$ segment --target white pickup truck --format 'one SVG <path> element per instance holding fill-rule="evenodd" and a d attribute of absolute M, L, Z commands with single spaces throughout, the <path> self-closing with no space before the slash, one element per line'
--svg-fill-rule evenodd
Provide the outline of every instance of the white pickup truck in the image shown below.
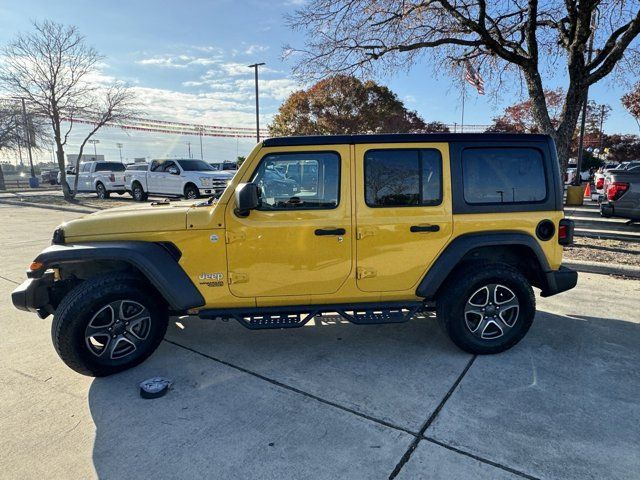
<path fill-rule="evenodd" d="M 97 161 L 89 161 L 80 164 L 78 183 L 78 193 L 95 192 L 100 199 L 109 198 L 111 193 L 125 194 L 124 175 L 125 165 L 119 162 Z M 75 175 L 72 168 L 66 172 L 67 182 L 72 190 L 74 189 Z M 57 182 L 60 183 L 60 177 Z"/>
<path fill-rule="evenodd" d="M 149 164 L 135 164 L 128 166 L 124 176 L 125 188 L 136 201 L 145 201 L 150 194 L 155 196 L 178 197 L 193 199 L 202 196 L 220 196 L 236 172 L 216 171 L 207 163 L 201 160 L 191 159 L 166 159 L 164 160 L 154 160 Z"/>

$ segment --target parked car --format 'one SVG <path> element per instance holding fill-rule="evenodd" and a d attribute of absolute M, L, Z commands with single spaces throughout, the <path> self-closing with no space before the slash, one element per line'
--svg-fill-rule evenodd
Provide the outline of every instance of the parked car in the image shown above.
<path fill-rule="evenodd" d="M 76 167 L 68 166 L 65 171 L 67 178 L 70 176 L 75 175 L 75 168 Z M 61 184 L 62 182 L 61 176 L 61 172 L 59 170 L 56 178 L 57 184 Z"/>
<path fill-rule="evenodd" d="M 566 185 L 570 185 L 574 182 L 577 171 L 577 167 L 575 165 L 569 164 L 564 177 L 564 182 Z M 584 170 L 580 172 L 580 178 L 581 182 L 586 182 L 591 179 L 591 175 L 588 170 Z"/>
<path fill-rule="evenodd" d="M 167 159 L 165 160 L 153 160 L 147 167 L 138 167 L 134 166 L 127 170 L 125 177 L 125 188 L 133 197 L 137 201 L 145 201 L 149 194 L 158 196 L 179 197 L 193 199 L 203 196 L 218 196 L 222 194 L 233 176 L 233 172 L 223 171 L 216 171 L 207 163 L 201 160 L 191 159 Z"/>
<path fill-rule="evenodd" d="M 125 193 L 124 178 L 125 165 L 119 162 L 99 161 L 89 161 L 80 164 L 80 170 L 78 176 L 78 193 L 95 192 L 99 198 L 104 199 L 109 198 L 111 193 L 116 193 L 121 195 Z M 73 189 L 75 180 L 75 173 L 67 173 L 67 181 L 71 189 Z"/>
<path fill-rule="evenodd" d="M 562 266 L 562 246 L 572 242 L 573 222 L 563 216 L 563 192 L 553 139 L 544 135 L 480 134 L 404 134 L 271 138 L 257 144 L 217 203 L 151 204 L 136 208 L 110 209 L 64 223 L 53 233 L 53 244 L 31 262 L 28 279 L 11 294 L 16 308 L 37 312 L 42 319 L 53 313 L 52 338 L 57 353 L 69 367 L 85 375 L 104 376 L 138 365 L 158 347 L 166 331 L 170 315 L 195 315 L 205 318 L 232 318 L 251 329 L 278 329 L 300 327 L 321 313 L 336 312 L 355 324 L 405 323 L 421 310 L 434 308 L 440 325 L 458 347 L 474 354 L 496 354 L 517 345 L 531 327 L 535 314 L 534 286 L 546 297 L 574 288 L 578 273 Z M 284 198 L 258 187 L 272 171 L 295 170 L 295 165 L 309 165 L 315 184 Z M 165 161 L 162 165 L 178 168 L 180 161 Z"/>
<path fill-rule="evenodd" d="M 640 221 L 640 166 L 636 166 L 625 170 L 616 170 L 612 171 L 607 175 L 606 188 L 606 196 L 600 207 L 601 215 L 605 217 L 613 217 L 626 218 L 635 221 Z"/>
<path fill-rule="evenodd" d="M 232 161 L 225 161 L 221 162 L 214 162 L 210 163 L 211 167 L 216 171 L 237 171 L 237 163 Z"/>
<path fill-rule="evenodd" d="M 43 170 L 41 173 L 41 183 L 43 184 L 47 184 L 54 185 L 58 184 L 58 179 L 59 171 L 57 170 Z"/>

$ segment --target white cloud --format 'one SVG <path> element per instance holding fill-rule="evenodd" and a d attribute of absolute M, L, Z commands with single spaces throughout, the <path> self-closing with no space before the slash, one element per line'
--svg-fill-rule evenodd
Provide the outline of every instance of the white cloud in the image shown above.
<path fill-rule="evenodd" d="M 269 46 L 252 44 L 247 47 L 244 51 L 244 53 L 248 55 L 252 55 L 265 52 L 269 50 Z"/>

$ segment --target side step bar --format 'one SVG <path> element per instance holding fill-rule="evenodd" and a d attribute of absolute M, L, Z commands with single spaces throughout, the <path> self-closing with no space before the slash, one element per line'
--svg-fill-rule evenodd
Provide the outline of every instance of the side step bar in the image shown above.
<path fill-rule="evenodd" d="M 314 317 L 326 313 L 337 313 L 345 319 L 354 324 L 368 324 L 399 323 L 406 322 L 418 312 L 425 308 L 424 302 L 383 302 L 379 303 L 338 304 L 328 305 L 303 305 L 287 307 L 261 307 L 245 309 L 206 309 L 199 312 L 199 317 L 207 319 L 221 318 L 226 319 L 233 318 L 249 329 L 276 329 L 301 327 Z"/>

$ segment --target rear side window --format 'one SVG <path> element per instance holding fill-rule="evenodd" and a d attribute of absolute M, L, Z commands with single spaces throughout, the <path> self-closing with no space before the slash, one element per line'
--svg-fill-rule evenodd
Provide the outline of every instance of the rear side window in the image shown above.
<path fill-rule="evenodd" d="M 117 163 L 113 162 L 97 162 L 95 171 L 107 171 L 118 172 L 126 170 L 124 164 Z"/>
<path fill-rule="evenodd" d="M 387 149 L 383 150 L 370 150 L 365 153 L 364 162 L 365 202 L 369 207 L 427 206 L 440 204 L 442 199 L 442 164 L 440 151 L 432 149 Z"/>
<path fill-rule="evenodd" d="M 465 202 L 469 204 L 507 204 L 541 202 L 547 198 L 547 188 L 545 180 L 543 157 L 540 151 L 534 148 L 465 148 L 462 154 L 463 188 Z"/>

